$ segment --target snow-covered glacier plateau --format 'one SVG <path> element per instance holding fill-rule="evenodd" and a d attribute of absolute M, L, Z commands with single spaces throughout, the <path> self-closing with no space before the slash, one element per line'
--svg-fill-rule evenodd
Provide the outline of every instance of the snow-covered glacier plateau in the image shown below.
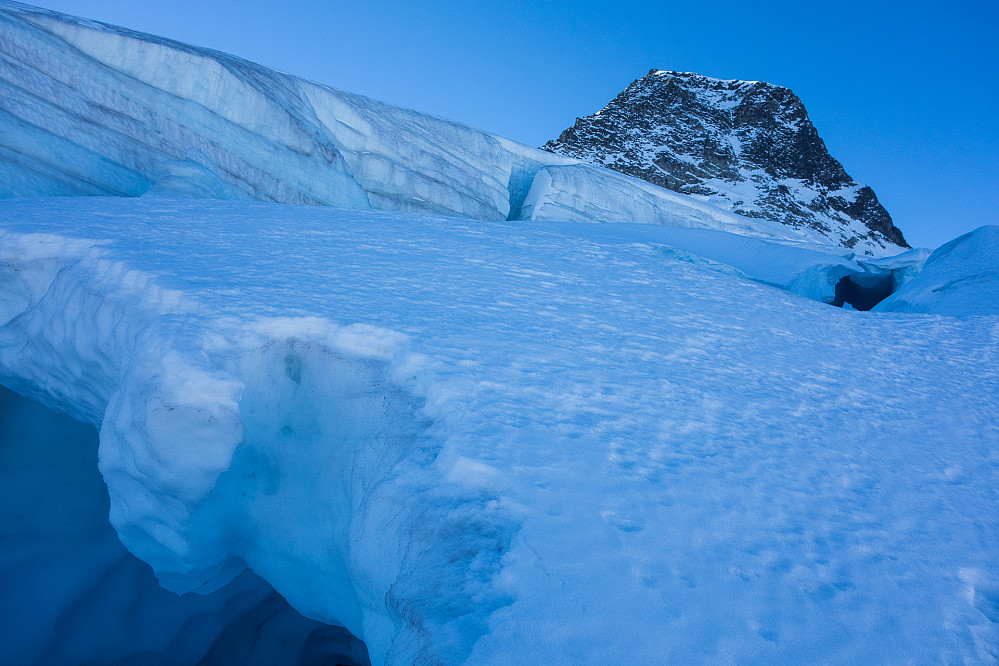
<path fill-rule="evenodd" d="M 933 252 L 872 244 L 838 248 L 813 230 L 742 216 L 616 172 L 536 150 L 467 126 L 315 84 L 216 52 L 0 0 L 0 628 L 0 661 L 13 664 L 134 663 L 348 664 L 989 663 L 999 658 L 999 303 L 996 288 L 996 227 L 984 227 Z"/>
<path fill-rule="evenodd" d="M 660 226 L 496 221 L 258 203 L 79 197 L 2 201 L 0 383 L 99 432 L 98 464 L 109 494 L 111 523 L 129 551 L 150 565 L 164 587 L 186 595 L 250 586 L 235 608 L 252 610 L 267 594 L 237 575 L 249 568 L 306 617 L 349 630 L 376 664 L 867 662 L 988 662 L 999 648 L 999 447 L 999 319 L 849 311 L 792 295 L 663 243 Z M 49 572 L 15 600 L 37 616 L 42 603 L 59 632 L 80 632 L 80 604 L 98 614 L 101 587 L 64 589 L 65 573 Z M 52 447 L 52 477 L 39 468 L 30 476 L 35 495 L 59 494 L 69 460 L 93 460 L 95 440 Z M 21 521 L 5 532 L 7 554 L 29 534 L 39 541 L 59 525 Z M 23 551 L 5 558 L 4 593 L 38 563 Z M 316 629 L 294 620 L 297 651 Z M 235 626 L 222 599 L 212 623 Z"/>

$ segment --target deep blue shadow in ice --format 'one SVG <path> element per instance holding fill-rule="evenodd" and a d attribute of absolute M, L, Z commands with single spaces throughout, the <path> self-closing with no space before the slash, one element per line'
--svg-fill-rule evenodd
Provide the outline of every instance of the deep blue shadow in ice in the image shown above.
<path fill-rule="evenodd" d="M 369 664 L 364 644 L 344 630 L 303 617 L 264 581 L 249 571 L 211 595 L 177 595 L 160 587 L 150 567 L 130 554 L 119 541 L 108 520 L 108 494 L 97 467 L 98 432 L 94 429 L 0 386 L 0 661 L 12 664 L 46 663 L 239 664 L 339 664 L 361 666 Z"/>

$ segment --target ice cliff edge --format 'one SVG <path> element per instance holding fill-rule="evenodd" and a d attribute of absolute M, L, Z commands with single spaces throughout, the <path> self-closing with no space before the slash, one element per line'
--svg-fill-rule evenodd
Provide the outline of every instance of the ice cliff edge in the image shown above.
<path fill-rule="evenodd" d="M 4 0 L 0 4 L 0 197 L 88 195 L 217 198 L 432 213 L 484 220 L 523 219 L 539 221 L 641 222 L 729 230 L 757 237 L 822 245 L 840 241 L 818 228 L 794 228 L 757 216 L 740 215 L 607 169 L 578 164 L 579 160 L 525 146 L 461 124 L 310 82 L 222 53 Z M 879 237 L 860 239 L 853 245 L 859 254 L 891 255 L 903 249 Z"/>
<path fill-rule="evenodd" d="M 155 275 L 132 269 L 108 253 L 100 240 L 0 231 L 0 384 L 100 429 L 99 467 L 110 496 L 110 520 L 125 547 L 154 569 L 161 585 L 178 593 L 216 591 L 249 566 L 303 614 L 362 636 L 375 663 L 384 663 L 386 655 L 444 651 L 457 660 L 483 631 L 473 627 L 502 601 L 487 590 L 477 592 L 476 608 L 443 632 L 429 616 L 416 623 L 408 616 L 418 606 L 409 587 L 425 584 L 432 569 L 445 572 L 448 603 L 470 605 L 465 596 L 488 580 L 510 536 L 483 498 L 450 492 L 430 465 L 440 445 L 426 431 L 433 409 L 423 409 L 427 397 L 435 397 L 421 358 L 408 352 L 404 335 L 369 325 L 340 326 L 318 317 L 226 317 L 187 293 L 160 286 Z M 421 550 L 421 542 L 447 547 L 449 536 L 480 531 L 480 547 L 462 536 L 464 556 L 441 563 Z M 424 499 L 400 503 L 407 495 Z"/>

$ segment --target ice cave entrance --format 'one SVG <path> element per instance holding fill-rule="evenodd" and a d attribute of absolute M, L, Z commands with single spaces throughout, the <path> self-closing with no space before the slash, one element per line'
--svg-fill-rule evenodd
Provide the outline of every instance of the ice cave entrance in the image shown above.
<path fill-rule="evenodd" d="M 341 627 L 326 625 L 300 615 L 265 581 L 248 571 L 212 595 L 187 594 L 179 596 L 160 587 L 150 567 L 128 553 L 108 521 L 109 498 L 97 465 L 98 431 L 0 386 L 0 643 L 4 663 L 81 663 L 206 664 L 233 663 L 261 666 L 275 664 L 366 666 L 370 663 L 364 644 Z"/>
<path fill-rule="evenodd" d="M 834 299 L 831 304 L 837 307 L 844 307 L 848 305 L 857 310 L 868 311 L 893 293 L 894 282 L 891 272 L 885 275 L 869 276 L 847 275 L 840 279 L 835 286 Z"/>

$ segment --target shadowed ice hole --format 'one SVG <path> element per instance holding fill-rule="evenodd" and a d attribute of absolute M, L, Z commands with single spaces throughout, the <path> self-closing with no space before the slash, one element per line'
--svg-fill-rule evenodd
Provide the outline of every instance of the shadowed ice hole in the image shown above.
<path fill-rule="evenodd" d="M 834 298 L 831 305 L 838 307 L 850 306 L 854 309 L 862 311 L 868 311 L 893 293 L 893 277 L 889 272 L 887 275 L 858 277 L 847 275 L 840 279 L 836 285 Z"/>
<path fill-rule="evenodd" d="M 40 404 L 0 386 L 0 662 L 15 664 L 52 663 L 229 664 L 336 664 L 366 666 L 369 662 L 364 644 L 341 627 L 327 625 L 300 615 L 265 581 L 249 571 L 210 595 L 177 595 L 160 587 L 150 567 L 127 552 L 108 521 L 108 494 L 97 467 L 98 434 L 95 428 L 51 411 Z"/>

